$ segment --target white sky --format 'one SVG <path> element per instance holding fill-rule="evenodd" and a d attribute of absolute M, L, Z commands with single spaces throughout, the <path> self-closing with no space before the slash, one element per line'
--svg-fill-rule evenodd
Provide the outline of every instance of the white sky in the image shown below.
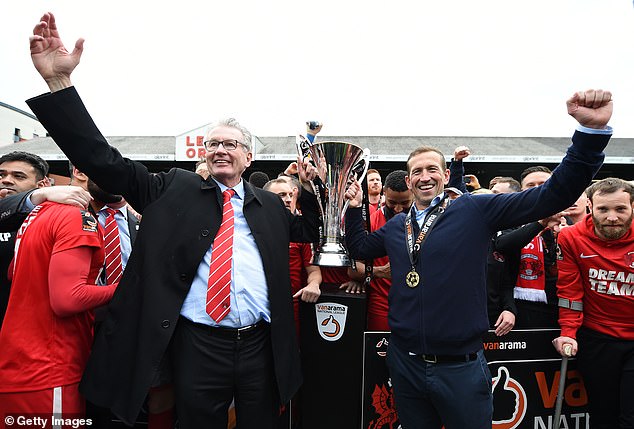
<path fill-rule="evenodd" d="M 565 101 L 574 91 L 593 87 L 612 90 L 616 108 L 611 123 L 617 137 L 634 137 L 634 8 L 631 0 L 392 0 L 323 0 L 311 2 L 296 0 L 181 0 L 168 2 L 140 0 L 98 2 L 82 0 L 1 0 L 0 5 L 0 101 L 28 110 L 24 100 L 48 90 L 30 62 L 27 39 L 44 11 L 55 13 L 62 38 L 70 50 L 79 36 L 86 39 L 83 58 L 72 79 L 104 135 L 177 135 L 223 117 L 234 116 L 256 135 L 295 135 L 307 119 L 325 122 L 323 135 L 569 136 L 576 122 L 565 113 Z"/>

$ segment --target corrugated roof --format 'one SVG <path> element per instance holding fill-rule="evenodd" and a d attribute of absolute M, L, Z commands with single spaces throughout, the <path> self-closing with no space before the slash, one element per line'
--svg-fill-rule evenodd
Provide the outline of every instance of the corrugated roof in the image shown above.
<path fill-rule="evenodd" d="M 466 160 L 472 162 L 559 162 L 571 142 L 571 138 L 529 137 L 444 137 L 422 136 L 320 136 L 321 141 L 333 140 L 353 143 L 363 148 L 369 148 L 371 152 L 371 160 L 384 161 L 404 161 L 412 150 L 420 146 L 432 146 L 438 148 L 450 159 L 456 146 L 468 146 L 473 154 Z M 295 156 L 295 136 L 287 137 L 259 137 L 255 145 L 256 159 L 283 159 L 284 155 Z M 606 150 L 606 163 L 634 163 L 634 139 L 626 139 L 612 138 Z"/>
<path fill-rule="evenodd" d="M 323 141 L 332 140 L 349 142 L 371 150 L 371 161 L 403 161 L 414 148 L 425 145 L 437 147 L 450 158 L 455 147 L 463 145 L 470 147 L 473 155 L 467 161 L 501 163 L 510 162 L 551 163 L 560 161 L 571 142 L 569 138 L 531 137 L 440 137 L 418 136 L 320 136 L 319 140 Z M 175 137 L 167 136 L 115 136 L 107 138 L 111 145 L 117 148 L 124 156 L 141 161 L 175 161 Z M 295 141 L 294 135 L 284 137 L 254 137 L 254 160 L 291 160 L 296 156 Z M 22 142 L 0 148 L 0 154 L 21 150 L 38 154 L 47 160 L 62 160 L 67 159 L 49 136 Z M 619 164 L 634 164 L 634 138 L 613 138 L 606 149 L 606 163 Z"/>
<path fill-rule="evenodd" d="M 174 161 L 175 157 L 175 138 L 168 136 L 115 136 L 113 137 L 107 137 L 108 142 L 115 147 L 125 156 L 131 159 L 142 161 Z M 0 154 L 4 154 L 15 150 L 19 150 L 37 154 L 47 161 L 58 160 L 66 160 L 67 158 L 55 143 L 51 137 L 42 137 L 25 141 L 8 146 L 0 147 Z"/>

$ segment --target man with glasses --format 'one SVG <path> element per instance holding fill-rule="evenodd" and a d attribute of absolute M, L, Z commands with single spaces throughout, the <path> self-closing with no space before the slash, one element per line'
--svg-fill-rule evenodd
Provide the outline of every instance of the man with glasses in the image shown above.
<path fill-rule="evenodd" d="M 181 428 L 227 428 L 227 409 L 235 397 L 238 426 L 245 428 L 272 428 L 277 426 L 280 404 L 288 401 L 301 383 L 298 349 L 294 330 L 288 255 L 289 242 L 317 242 L 319 223 L 316 200 L 306 182 L 315 176 L 314 168 L 302 160 L 298 160 L 300 176 L 308 192 L 301 193 L 303 216 L 293 216 L 276 195 L 250 186 L 241 176 L 252 160 L 251 133 L 232 118 L 210 127 L 204 141 L 210 177 L 205 180 L 193 172 L 178 169 L 152 174 L 141 164 L 122 157 L 99 132 L 71 84 L 70 75 L 79 62 L 84 42 L 78 40 L 72 53 L 66 51 L 59 36 L 53 15 L 47 12 L 35 28 L 30 47 L 34 66 L 48 83 L 51 93 L 29 100 L 29 104 L 56 142 L 74 164 L 107 190 L 119 193 L 143 215 L 143 221 L 119 287 L 108 310 L 108 316 L 99 332 L 80 388 L 88 400 L 109 408 L 126 423 L 132 425 L 164 356 L 169 352 L 172 363 L 177 412 Z"/>

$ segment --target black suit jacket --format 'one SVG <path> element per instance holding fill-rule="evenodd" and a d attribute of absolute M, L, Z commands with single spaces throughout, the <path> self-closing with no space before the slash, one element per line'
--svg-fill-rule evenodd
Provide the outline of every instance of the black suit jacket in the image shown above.
<path fill-rule="evenodd" d="M 127 221 L 128 225 L 131 244 L 134 244 L 137 234 L 137 232 L 140 226 L 140 222 L 134 214 L 129 210 L 127 210 Z"/>
<path fill-rule="evenodd" d="M 115 148 L 110 147 L 93 122 L 73 87 L 26 101 L 55 141 L 74 164 L 102 188 L 110 192 L 123 195 L 130 204 L 144 216 L 127 266 L 108 310 L 107 318 L 97 336 L 80 388 L 85 397 L 99 405 L 111 408 L 116 415 L 130 425 L 134 422 L 160 362 L 168 347 L 184 301 L 201 260 L 211 244 L 220 224 L 222 201 L 220 189 L 211 178 L 204 182 L 198 174 L 175 168 L 166 173 L 150 174 L 143 164 L 123 158 Z M 316 199 L 308 193 L 302 193 L 303 216 L 295 217 L 287 210 L 277 195 L 251 186 L 245 181 L 244 215 L 260 251 L 269 290 L 274 368 L 281 400 L 287 402 L 302 382 L 294 326 L 289 270 L 289 241 L 317 242 L 319 224 Z"/>
<path fill-rule="evenodd" d="M 0 232 L 13 232 L 18 230 L 22 223 L 31 211 L 26 205 L 26 200 L 34 190 L 24 192 L 8 196 L 4 198 L 0 198 Z"/>
<path fill-rule="evenodd" d="M 0 234 L 3 234 L 0 238 L 0 328 L 1 328 L 8 304 L 11 283 L 8 278 L 8 268 L 13 258 L 15 242 L 16 231 L 28 213 L 23 204 L 26 197 L 31 192 L 26 192 L 0 199 Z"/>

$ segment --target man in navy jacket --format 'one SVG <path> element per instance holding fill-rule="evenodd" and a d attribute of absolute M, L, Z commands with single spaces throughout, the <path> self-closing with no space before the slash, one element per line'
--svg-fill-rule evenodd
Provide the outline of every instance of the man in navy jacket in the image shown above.
<path fill-rule="evenodd" d="M 411 153 L 407 162 L 408 185 L 414 194 L 415 203 L 409 213 L 396 215 L 382 228 L 368 235 L 364 232 L 360 209 L 352 208 L 346 214 L 346 242 L 352 258 L 360 260 L 389 256 L 392 272 L 392 287 L 389 294 L 389 324 L 392 332 L 387 359 L 395 394 L 395 400 L 401 423 L 408 428 L 448 428 L 490 429 L 492 414 L 491 376 L 482 351 L 482 334 L 488 329 L 486 283 L 486 256 L 491 237 L 497 231 L 544 218 L 568 207 L 578 198 L 602 165 L 604 148 L 608 143 L 612 130 L 607 125 L 612 113 L 611 93 L 600 89 L 575 93 L 567 102 L 568 113 L 580 123 L 565 157 L 550 179 L 542 186 L 513 194 L 464 195 L 450 203 L 442 189 L 450 178 L 443 154 L 435 148 L 421 147 Z M 346 195 L 351 201 L 351 207 L 360 207 L 359 184 L 352 184 Z"/>

